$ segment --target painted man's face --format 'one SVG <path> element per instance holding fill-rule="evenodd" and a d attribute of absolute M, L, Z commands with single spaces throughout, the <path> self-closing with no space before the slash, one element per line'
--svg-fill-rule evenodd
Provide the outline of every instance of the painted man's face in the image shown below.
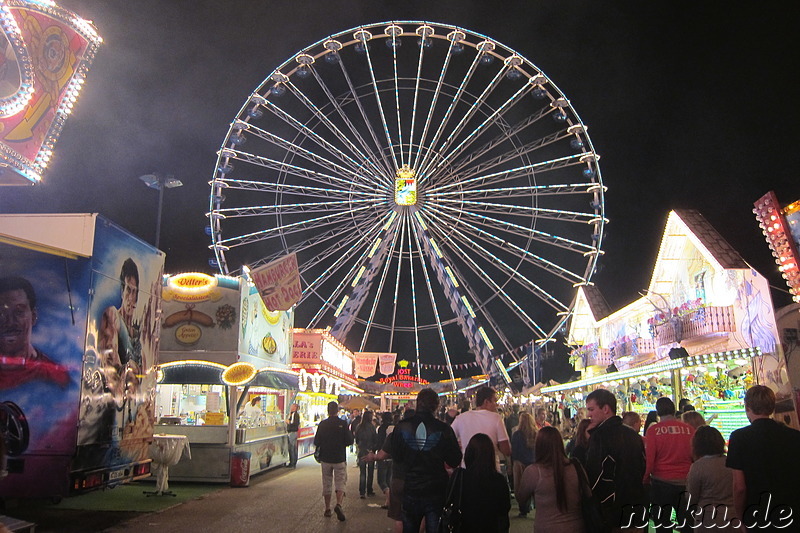
<path fill-rule="evenodd" d="M 135 278 L 131 276 L 125 278 L 122 293 L 122 302 L 121 311 L 126 323 L 126 326 L 130 326 L 138 300 L 138 284 Z"/>
<path fill-rule="evenodd" d="M 29 350 L 32 327 L 36 320 L 36 313 L 30 308 L 30 303 L 24 290 L 20 289 L 14 289 L 0 294 L 0 354 L 8 356 L 27 356 Z"/>

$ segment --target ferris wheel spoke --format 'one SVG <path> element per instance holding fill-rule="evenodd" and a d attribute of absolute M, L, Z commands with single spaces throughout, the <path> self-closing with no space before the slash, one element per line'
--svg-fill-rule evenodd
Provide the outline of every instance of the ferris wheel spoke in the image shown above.
<path fill-rule="evenodd" d="M 462 78 L 458 88 L 451 99 L 443 118 L 439 124 L 431 140 L 427 145 L 432 149 L 437 145 L 451 118 L 458 103 L 462 101 L 461 99 L 480 62 L 480 56 L 479 54 L 474 57 L 472 62 L 467 71 Z M 450 55 L 453 50 L 454 42 L 452 42 L 448 51 L 448 61 L 442 69 L 435 94 L 436 98 L 440 93 L 442 84 L 449 62 Z M 431 123 L 435 104 L 430 107 L 424 131 L 420 141 L 420 146 L 425 145 L 427 136 L 428 129 Z M 415 167 L 421 169 L 426 168 L 433 152 L 433 149 L 423 154 L 422 159 L 415 162 Z M 421 171 L 419 175 L 423 175 Z"/>
<path fill-rule="evenodd" d="M 392 262 L 388 259 L 392 257 L 399 241 L 400 232 L 395 230 L 387 253 L 383 256 L 381 277 L 378 284 L 376 296 L 373 300 L 370 312 L 362 338 L 359 351 L 364 351 L 372 326 L 377 310 L 391 263 Z M 363 276 L 361 283 L 365 283 Z"/>
<path fill-rule="evenodd" d="M 460 241 L 468 248 L 477 251 L 480 255 L 491 259 L 491 264 L 497 268 L 501 275 L 525 287 L 543 302 L 559 312 L 567 311 L 567 307 L 557 298 L 521 273 L 513 266 L 508 263 L 475 240 L 463 235 L 460 231 L 455 230 L 452 234 L 458 236 Z M 480 275 L 497 289 L 502 290 L 501 285 L 495 282 L 490 273 L 483 269 L 479 269 L 476 273 Z M 467 251 L 456 245 L 454 240 L 441 233 L 440 235 L 448 245 L 454 247 L 459 254 Z M 515 307 L 519 307 L 514 301 Z M 470 258 L 469 262 L 474 261 Z"/>
<path fill-rule="evenodd" d="M 377 105 L 381 121 L 387 141 L 387 148 L 391 156 L 395 168 L 399 168 L 394 146 L 389 129 L 386 118 L 383 104 L 378 87 L 369 47 L 367 44 L 366 32 L 356 32 L 361 34 L 361 37 L 356 36 L 357 39 L 360 39 L 364 47 L 364 54 L 367 62 L 374 95 Z"/>
<path fill-rule="evenodd" d="M 389 351 L 392 352 L 394 344 L 394 333 L 397 322 L 398 298 L 400 287 L 400 276 L 402 264 L 403 245 L 404 245 L 408 222 L 407 216 L 404 214 L 401 218 L 400 225 L 400 232 L 398 256 L 392 308 L 392 313 L 389 343 Z"/>
<path fill-rule="evenodd" d="M 467 211 L 461 211 L 453 209 L 447 206 L 441 205 L 438 210 L 431 207 L 431 211 L 442 213 L 446 211 L 453 213 L 452 220 L 458 221 L 460 217 L 468 216 L 483 226 L 508 234 L 522 236 L 543 243 L 552 245 L 567 250 L 583 254 L 596 250 L 592 246 L 570 239 L 503 220 L 490 217 Z"/>
<path fill-rule="evenodd" d="M 357 180 L 366 178 L 365 167 L 355 168 L 347 168 L 300 146 L 277 135 L 275 135 L 255 126 L 250 125 L 246 130 L 253 135 L 306 160 L 315 163 L 332 172 L 343 174 L 348 176 L 352 179 Z M 375 173 L 368 177 L 375 183 L 381 182 L 381 177 Z"/>
<path fill-rule="evenodd" d="M 382 200 L 370 199 L 363 200 L 351 199 L 352 200 L 337 201 L 313 202 L 289 204 L 273 204 L 258 206 L 253 206 L 234 208 L 221 208 L 216 211 L 221 214 L 226 218 L 237 218 L 259 216 L 268 216 L 298 214 L 321 213 L 343 211 L 352 211 L 351 205 L 366 204 L 374 206 L 386 203 Z"/>
<path fill-rule="evenodd" d="M 453 53 L 455 43 L 452 39 L 438 77 L 435 90 L 434 90 L 431 103 L 428 108 L 428 112 L 418 146 L 419 146 L 414 161 L 411 165 L 416 168 L 421 168 L 425 163 L 429 153 L 421 154 L 421 149 L 425 144 L 428 133 L 439 98 L 442 93 L 442 88 L 445 78 Z M 471 67 L 470 72 L 463 78 L 461 86 L 453 98 L 441 124 L 440 128 L 445 126 L 449 118 L 453 108 L 458 100 L 463 89 L 467 84 L 478 63 L 476 59 Z M 421 74 L 424 46 L 420 46 L 420 55 L 418 63 L 415 85 L 414 117 L 416 113 Z M 442 129 L 438 129 L 431 142 L 427 145 L 432 148 L 435 144 Z M 409 148 L 410 155 L 413 148 L 413 138 L 414 126 L 412 122 L 412 137 Z"/>
<path fill-rule="evenodd" d="M 464 157 L 460 158 L 457 162 L 452 163 L 452 172 L 455 174 L 460 174 L 462 170 L 481 158 L 487 153 L 518 135 L 526 129 L 551 113 L 552 109 L 544 107 L 516 124 L 504 130 L 494 138 L 488 141 L 483 145 Z M 544 137 L 540 141 L 540 142 L 549 144 L 549 138 L 555 135 L 561 135 L 560 131 Z"/>
<path fill-rule="evenodd" d="M 350 97 L 357 107 L 364 124 L 370 134 L 370 136 L 377 150 L 377 158 L 382 164 L 384 169 L 389 176 L 394 174 L 392 166 L 374 129 L 371 121 L 368 116 L 361 100 L 343 61 L 340 61 L 339 64 L 341 72 L 348 86 Z M 355 130 L 354 135 L 362 145 L 366 146 L 366 143 L 362 136 Z"/>
<path fill-rule="evenodd" d="M 270 238 L 278 234 L 286 234 L 292 232 L 296 232 L 313 229 L 318 229 L 327 225 L 341 222 L 342 218 L 351 216 L 360 211 L 371 209 L 367 206 L 359 208 L 296 222 L 245 234 L 240 236 L 220 240 L 217 244 L 226 247 L 231 248 L 265 240 Z"/>
<path fill-rule="evenodd" d="M 333 248 L 324 255 L 319 256 L 317 260 L 319 262 L 332 256 L 336 256 L 335 261 L 330 265 L 314 280 L 308 284 L 307 289 L 309 293 L 316 292 L 316 288 L 320 286 L 348 264 L 352 262 L 347 273 L 341 276 L 341 280 L 331 292 L 329 298 L 323 298 L 323 304 L 309 323 L 309 328 L 317 325 L 327 311 L 332 311 L 336 309 L 334 302 L 345 292 L 355 277 L 360 265 L 364 264 L 368 256 L 375 248 L 375 242 L 379 237 L 385 222 L 381 220 L 375 223 L 362 235 L 356 235 L 354 239 L 347 240 L 345 246 Z M 354 246 L 346 247 L 351 242 L 356 242 Z M 343 247 L 344 253 L 336 255 Z M 358 254 L 358 259 L 352 259 Z"/>
<path fill-rule="evenodd" d="M 225 149 L 225 154 L 234 159 L 252 164 L 278 172 L 289 174 L 304 179 L 334 187 L 343 187 L 349 189 L 355 189 L 367 192 L 374 192 L 377 186 L 387 191 L 388 184 L 386 183 L 380 185 L 367 183 L 362 180 L 350 180 L 304 168 L 299 166 L 287 163 L 237 150 L 229 149 Z"/>
<path fill-rule="evenodd" d="M 482 238 L 490 242 L 499 249 L 506 249 L 510 248 L 514 250 L 528 263 L 535 267 L 540 268 L 570 283 L 582 283 L 586 281 L 585 277 L 529 251 L 529 250 L 511 242 L 504 238 L 481 228 L 462 219 L 458 223 L 456 227 L 454 217 L 449 214 L 435 211 L 433 212 L 449 220 L 451 225 L 458 231 L 463 234 L 457 227 L 462 225 L 466 226 L 473 238 Z"/>
<path fill-rule="evenodd" d="M 411 223 L 409 215 L 404 212 L 404 220 L 408 229 L 408 263 L 411 287 L 411 294 L 413 322 L 413 330 L 415 345 L 415 350 L 418 378 L 421 375 L 420 370 L 421 366 L 420 355 L 419 328 L 419 320 L 417 312 L 417 302 L 416 281 L 414 265 L 414 255 L 413 251 Z"/>
<path fill-rule="evenodd" d="M 315 104 L 296 86 L 290 82 L 286 82 L 291 91 L 320 122 L 325 125 L 332 134 L 338 139 L 345 143 L 350 150 L 361 160 L 367 165 L 371 165 L 371 158 L 359 149 L 330 119 L 319 107 Z"/>
<path fill-rule="evenodd" d="M 503 187 L 470 190 L 470 197 L 482 199 L 525 198 L 529 200 L 531 196 L 541 197 L 548 196 L 581 195 L 593 196 L 597 187 L 597 183 L 587 183 L 556 184 Z M 463 193 L 457 190 L 450 190 L 436 193 L 427 193 L 426 197 L 438 200 L 442 198 L 449 199 L 462 197 Z"/>
<path fill-rule="evenodd" d="M 510 169 L 488 174 L 448 183 L 438 186 L 434 186 L 427 190 L 425 194 L 432 194 L 437 193 L 457 187 L 464 190 L 470 190 L 475 187 L 493 185 L 521 177 L 526 177 L 536 173 L 542 173 L 548 171 L 577 165 L 586 164 L 587 157 L 594 158 L 593 154 L 580 153 L 562 157 L 545 161 L 524 165 Z"/>
<path fill-rule="evenodd" d="M 338 159 L 349 166 L 352 170 L 357 172 L 362 169 L 372 168 L 371 175 L 376 176 L 382 175 L 380 169 L 375 166 L 371 159 L 364 161 L 362 158 L 362 163 L 358 162 L 317 133 L 312 130 L 308 125 L 300 121 L 270 101 L 264 101 L 264 107 L 274 115 L 279 118 L 303 136 L 324 150 L 332 154 Z"/>
<path fill-rule="evenodd" d="M 443 154 L 447 153 L 450 147 L 455 140 L 462 132 L 480 109 L 481 110 L 487 99 L 493 92 L 503 78 L 507 71 L 505 64 L 499 70 L 489 83 L 485 87 L 472 106 L 470 106 L 439 147 L 438 152 Z M 429 160 L 427 165 L 420 169 L 420 173 L 425 175 L 429 174 L 432 160 Z M 475 59 L 479 62 L 482 55 L 478 54 Z M 440 132 L 445 131 L 440 127 Z M 436 166 L 439 166 L 437 162 Z"/>
<path fill-rule="evenodd" d="M 228 189 L 232 189 L 254 191 L 272 194 L 279 194 L 287 192 L 294 195 L 313 198 L 346 199 L 353 197 L 353 192 L 348 190 L 317 187 L 309 185 L 299 185 L 266 181 L 245 180 L 237 179 L 218 179 L 217 182 L 220 187 Z M 382 199 L 387 196 L 384 194 L 359 190 L 358 195 L 375 199 Z"/>
<path fill-rule="evenodd" d="M 398 136 L 398 144 L 400 159 L 400 165 L 401 167 L 405 165 L 405 158 L 403 150 L 403 131 L 400 110 L 401 109 L 400 102 L 399 79 L 397 59 L 397 35 L 392 31 L 391 37 L 393 45 L 392 47 L 392 57 L 394 76 L 394 85 L 395 107 Z M 403 30 L 398 26 L 392 26 L 400 32 Z M 425 48 L 421 46 L 420 48 Z"/>
<path fill-rule="evenodd" d="M 377 152 L 370 148 L 368 143 L 359 132 L 358 130 L 342 107 L 342 100 L 334 96 L 330 89 L 316 69 L 312 68 L 311 70 L 318 85 L 325 94 L 332 107 L 336 110 L 337 114 L 344 123 L 349 131 L 364 153 L 371 156 L 364 162 L 369 165 L 377 176 L 383 175 L 388 170 L 388 167 L 379 167 L 374 160 L 376 160 L 386 163 L 381 145 L 377 139 L 375 133 L 368 124 L 369 130 Z M 350 93 L 351 97 L 355 98 L 360 108 L 361 104 L 355 93 L 343 64 L 340 62 L 341 69 L 350 89 Z"/>
<path fill-rule="evenodd" d="M 592 223 L 599 217 L 593 212 L 579 212 L 527 206 L 523 205 L 503 204 L 462 199 L 451 199 L 441 198 L 436 201 L 440 205 L 448 204 L 470 208 L 476 213 L 485 213 L 498 215 L 533 216 L 542 219 L 581 223 Z M 525 199 L 530 201 L 530 197 Z"/>
<path fill-rule="evenodd" d="M 445 156 L 437 161 L 433 168 L 429 168 L 425 169 L 425 174 L 430 175 L 436 173 L 447 162 L 456 160 L 461 153 L 473 143 L 492 125 L 501 120 L 503 116 L 527 94 L 532 90 L 533 86 L 529 83 L 524 85 L 520 88 L 497 109 L 492 112 L 489 116 L 469 133 L 466 136 L 459 144 L 447 152 Z M 447 140 L 441 151 L 444 154 L 452 137 Z M 504 68 L 501 73 L 507 72 Z"/>
<path fill-rule="evenodd" d="M 455 379 L 443 328 L 431 282 L 428 272 L 428 268 L 426 264 L 425 255 L 422 250 L 422 247 L 419 241 L 420 237 L 416 231 L 412 231 L 417 250 L 419 250 L 419 255 L 421 263 L 421 268 L 430 300 L 433 313 L 448 370 L 454 389 L 457 390 Z"/>

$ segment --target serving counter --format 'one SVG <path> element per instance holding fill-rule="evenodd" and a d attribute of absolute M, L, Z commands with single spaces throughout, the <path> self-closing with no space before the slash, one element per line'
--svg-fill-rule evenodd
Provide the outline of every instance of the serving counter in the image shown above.
<path fill-rule="evenodd" d="M 249 452 L 251 456 L 249 471 L 250 476 L 270 468 L 287 464 L 289 460 L 288 449 L 288 436 L 283 423 L 275 426 L 236 429 L 234 445 L 228 444 L 228 426 L 155 425 L 154 433 L 166 433 L 186 436 L 191 447 L 191 459 L 184 456 L 178 463 L 169 468 L 169 478 L 174 481 L 213 482 L 228 483 L 231 478 L 231 454 L 239 452 Z"/>

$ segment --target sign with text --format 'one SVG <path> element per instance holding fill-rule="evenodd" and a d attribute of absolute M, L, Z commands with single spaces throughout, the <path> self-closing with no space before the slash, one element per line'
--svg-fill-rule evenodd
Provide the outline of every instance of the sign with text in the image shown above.
<path fill-rule="evenodd" d="M 393 353 L 379 353 L 379 363 L 380 373 L 386 376 L 391 375 L 394 371 L 397 354 Z"/>
<path fill-rule="evenodd" d="M 296 330 L 293 335 L 293 340 L 292 363 L 320 363 L 322 351 L 322 335 L 319 333 L 303 333 Z"/>
<path fill-rule="evenodd" d="M 250 275 L 266 307 L 271 311 L 286 311 L 299 301 L 302 295 L 302 291 L 296 254 L 292 253 L 251 271 Z"/>
<path fill-rule="evenodd" d="M 376 367 L 378 360 L 380 354 L 372 352 L 355 352 L 356 372 L 357 375 L 362 378 L 367 378 L 373 376 L 376 371 Z"/>

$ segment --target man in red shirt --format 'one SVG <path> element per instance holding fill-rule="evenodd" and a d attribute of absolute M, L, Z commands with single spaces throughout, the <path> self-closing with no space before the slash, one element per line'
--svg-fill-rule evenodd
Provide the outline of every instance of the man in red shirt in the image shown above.
<path fill-rule="evenodd" d="M 648 427 L 645 437 L 646 467 L 643 483 L 650 486 L 651 515 L 657 532 L 670 533 L 675 527 L 686 533 L 693 530 L 687 522 L 686 512 L 687 506 L 683 496 L 686 490 L 686 481 L 692 462 L 692 450 L 691 443 L 695 428 L 675 418 L 676 409 L 673 401 L 667 397 L 660 397 L 656 403 L 656 409 L 661 421 Z M 671 513 L 674 508 L 676 512 L 677 524 L 672 522 Z"/>

